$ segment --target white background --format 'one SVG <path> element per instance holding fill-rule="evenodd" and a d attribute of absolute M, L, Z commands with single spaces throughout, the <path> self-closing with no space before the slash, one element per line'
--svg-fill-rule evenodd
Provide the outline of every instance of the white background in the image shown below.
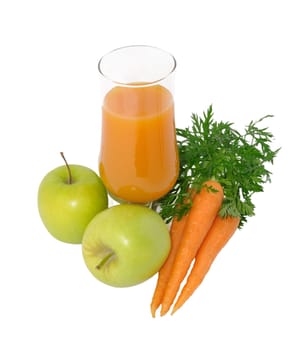
<path fill-rule="evenodd" d="M 61 0 L 41 1 L 2 0 L 0 4 L 0 124 L 1 159 L 0 322 L 0 349 L 15 349 L 147 349 L 197 348 L 209 350 L 232 349 L 301 349 L 300 227 L 300 178 L 298 168 L 300 161 L 300 137 L 299 128 L 301 108 L 301 64 L 300 41 L 301 25 L 298 1 L 286 0 L 220 1 L 122 0 L 92 1 Z M 61 243 L 48 234 L 40 220 L 37 209 L 37 190 L 42 177 L 51 169 L 62 164 L 59 154 L 63 150 L 70 163 L 86 165 L 96 171 L 100 137 L 100 83 L 97 68 L 98 59 L 108 51 L 117 47 L 132 44 L 147 44 L 160 47 L 174 54 L 178 62 L 176 78 L 177 126 L 187 126 L 192 112 L 201 113 L 212 103 L 216 119 L 234 122 L 238 128 L 267 114 L 274 114 L 268 125 L 275 136 L 275 147 L 283 147 L 273 166 L 272 183 L 267 185 L 264 192 L 255 196 L 256 214 L 242 230 L 238 231 L 220 255 L 202 285 L 182 309 L 172 316 L 151 318 L 149 305 L 157 277 L 138 286 L 126 289 L 115 289 L 102 284 L 92 277 L 83 262 L 80 246 Z"/>

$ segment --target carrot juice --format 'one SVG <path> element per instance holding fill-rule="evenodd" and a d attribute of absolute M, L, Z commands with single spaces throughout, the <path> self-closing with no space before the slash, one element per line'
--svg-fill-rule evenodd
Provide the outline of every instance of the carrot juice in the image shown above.
<path fill-rule="evenodd" d="M 115 86 L 105 95 L 102 111 L 102 128 L 101 147 L 99 163 L 99 169 L 100 175 L 109 192 L 112 196 L 122 200 L 137 203 L 146 203 L 158 199 L 167 193 L 175 184 L 178 174 L 179 164 L 174 121 L 174 104 L 172 95 L 167 89 L 160 85 L 131 84 L 133 85 Z"/>

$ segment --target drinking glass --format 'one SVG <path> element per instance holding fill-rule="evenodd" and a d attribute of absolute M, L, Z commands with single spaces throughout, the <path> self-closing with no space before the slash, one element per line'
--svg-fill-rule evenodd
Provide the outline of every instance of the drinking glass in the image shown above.
<path fill-rule="evenodd" d="M 111 197 L 119 202 L 141 203 L 145 204 L 155 201 L 170 191 L 174 185 L 178 176 L 179 166 L 179 160 L 176 140 L 174 106 L 174 77 L 176 65 L 175 58 L 167 52 L 159 48 L 143 45 L 136 45 L 118 48 L 104 55 L 99 61 L 98 68 L 101 76 L 102 96 L 102 109 L 101 140 L 99 158 L 99 173 Z"/>

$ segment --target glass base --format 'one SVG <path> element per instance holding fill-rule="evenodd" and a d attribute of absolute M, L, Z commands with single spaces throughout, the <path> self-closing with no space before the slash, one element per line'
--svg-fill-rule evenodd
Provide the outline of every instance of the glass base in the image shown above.
<path fill-rule="evenodd" d="M 125 200 L 122 199 L 117 197 L 108 191 L 108 196 L 109 202 L 108 200 L 109 207 L 121 204 L 134 204 L 148 207 L 152 209 L 153 209 L 153 202 L 142 203 L 132 202 Z"/>

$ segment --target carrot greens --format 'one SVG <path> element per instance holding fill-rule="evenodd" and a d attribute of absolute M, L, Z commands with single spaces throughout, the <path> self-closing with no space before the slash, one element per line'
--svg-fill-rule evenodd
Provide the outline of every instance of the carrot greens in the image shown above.
<path fill-rule="evenodd" d="M 279 149 L 273 150 L 271 146 L 273 138 L 267 127 L 261 127 L 262 122 L 273 116 L 268 115 L 256 121 L 251 121 L 241 133 L 235 129 L 233 123 L 214 120 L 212 105 L 202 115 L 192 114 L 190 127 L 176 129 L 180 161 L 180 170 L 178 179 L 173 189 L 157 203 L 160 215 L 169 223 L 175 216 L 179 218 L 188 213 L 192 205 L 191 193 L 188 189 L 199 192 L 205 182 L 209 179 L 214 179 L 220 183 L 224 190 L 224 199 L 219 213 L 221 217 L 231 216 L 240 218 L 240 228 L 245 223 L 248 216 L 254 215 L 255 206 L 251 199 L 254 193 L 263 191 L 263 185 L 270 180 L 271 173 L 267 166 L 268 162 L 272 164 Z"/>

